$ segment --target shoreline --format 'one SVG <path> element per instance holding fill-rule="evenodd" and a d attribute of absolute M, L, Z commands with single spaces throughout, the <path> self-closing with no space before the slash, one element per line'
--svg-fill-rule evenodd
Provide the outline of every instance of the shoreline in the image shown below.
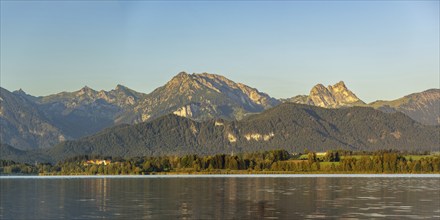
<path fill-rule="evenodd" d="M 115 179 L 134 178 L 202 178 L 440 178 L 440 174 L 156 174 L 154 175 L 20 175 L 0 176 L 0 179 L 96 179 L 111 178 Z"/>

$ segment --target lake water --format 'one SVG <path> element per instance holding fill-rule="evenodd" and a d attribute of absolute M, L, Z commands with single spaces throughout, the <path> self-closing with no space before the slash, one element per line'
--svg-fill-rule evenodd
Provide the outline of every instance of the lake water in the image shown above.
<path fill-rule="evenodd" d="M 143 176 L 117 177 L 50 177 L 46 178 L 36 177 L 0 177 L 0 219 L 82 219 L 105 218 L 128 219 L 233 219 L 293 219 L 316 218 L 368 218 L 416 219 L 427 218 L 440 218 L 440 175 L 286 175 L 282 176 L 272 175 L 249 176 L 241 175 L 238 176 L 191 176 L 147 177 Z"/>

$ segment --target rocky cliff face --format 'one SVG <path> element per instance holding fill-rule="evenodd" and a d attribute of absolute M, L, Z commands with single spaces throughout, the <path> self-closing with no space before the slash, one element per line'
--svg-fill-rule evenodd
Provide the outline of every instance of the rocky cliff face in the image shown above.
<path fill-rule="evenodd" d="M 336 84 L 326 87 L 321 84 L 318 84 L 312 88 L 308 96 L 297 96 L 287 100 L 290 102 L 312 105 L 327 108 L 333 108 L 346 107 L 359 105 L 366 104 L 361 100 L 352 92 L 348 89 L 343 81 L 341 81 Z"/>
<path fill-rule="evenodd" d="M 236 83 L 222 76 L 218 75 L 205 73 L 199 74 L 188 74 L 182 71 L 163 86 L 158 88 L 148 95 L 134 107 L 133 111 L 128 112 L 120 118 L 120 121 L 132 123 L 142 122 L 151 120 L 165 114 L 171 113 L 197 120 L 204 120 L 213 118 L 240 119 L 247 113 L 261 112 L 280 103 L 279 101 L 255 89 L 240 83 Z"/>
<path fill-rule="evenodd" d="M 421 123 L 431 125 L 440 125 L 440 89 L 431 89 L 418 93 L 414 93 L 398 99 L 390 101 L 376 101 L 368 105 L 381 110 L 387 112 L 399 111 L 409 116 L 413 119 Z"/>

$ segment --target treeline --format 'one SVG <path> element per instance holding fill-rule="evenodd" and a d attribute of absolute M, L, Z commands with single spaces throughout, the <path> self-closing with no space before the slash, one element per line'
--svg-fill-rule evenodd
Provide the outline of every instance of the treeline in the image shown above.
<path fill-rule="evenodd" d="M 130 159 L 105 157 L 90 155 L 77 156 L 56 164 L 19 164 L 12 161 L 0 161 L 0 173 L 6 174 L 17 173 L 27 174 L 60 175 L 142 175 L 166 172 L 167 173 L 259 173 L 263 172 L 268 173 L 440 173 L 440 155 L 420 155 L 412 157 L 397 151 L 354 152 L 345 150 L 337 151 L 327 151 L 324 155 L 311 152 L 304 154 L 291 154 L 283 149 L 259 152 L 234 154 L 221 154 L 209 156 L 188 155 L 184 156 L 136 157 Z M 103 160 L 110 161 L 107 165 L 95 163 Z"/>
<path fill-rule="evenodd" d="M 337 173 L 440 173 L 440 155 L 429 155 L 425 153 L 420 155 L 413 155 L 403 154 L 396 151 L 388 151 L 362 152 L 366 154 L 352 154 L 354 152 L 344 151 L 344 156 L 339 156 L 341 152 L 327 152 L 324 157 L 319 158 L 314 152 L 308 153 L 307 162 L 303 161 L 298 163 L 297 161 L 281 161 L 276 163 L 272 166 L 272 170 L 278 170 L 300 172 L 314 172 Z M 418 159 L 412 159 L 413 156 Z"/>
<path fill-rule="evenodd" d="M 30 174 L 34 174 L 38 173 L 38 170 L 37 166 L 32 165 L 24 163 L 17 163 L 13 161 L 9 160 L 0 160 L 0 174 L 22 174 L 26 175 Z"/>

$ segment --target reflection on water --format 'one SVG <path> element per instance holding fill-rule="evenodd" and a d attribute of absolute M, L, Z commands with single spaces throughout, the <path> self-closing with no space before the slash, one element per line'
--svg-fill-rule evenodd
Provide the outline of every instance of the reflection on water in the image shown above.
<path fill-rule="evenodd" d="M 0 218 L 5 219 L 78 218 L 100 218 L 111 217 L 124 219 L 133 218 L 139 219 L 160 218 L 202 219 L 263 218 L 273 219 L 280 218 L 378 218 L 382 217 L 397 218 L 440 218 L 440 178 L 331 178 L 325 177 L 289 178 L 208 178 L 94 178 L 72 179 L 0 179 Z"/>

